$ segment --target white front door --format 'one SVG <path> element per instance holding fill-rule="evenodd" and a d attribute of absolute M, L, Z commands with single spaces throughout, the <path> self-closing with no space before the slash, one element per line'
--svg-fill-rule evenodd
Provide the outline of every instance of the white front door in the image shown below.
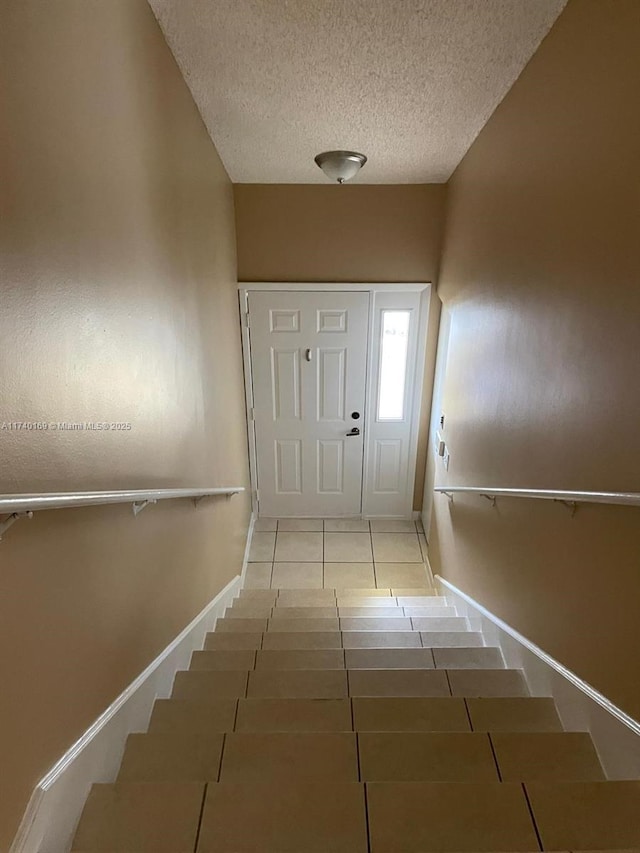
<path fill-rule="evenodd" d="M 259 501 L 259 511 L 261 516 L 358 516 L 362 509 L 363 445 L 369 314 L 369 294 L 364 292 L 252 291 L 248 297 L 249 326 Z"/>

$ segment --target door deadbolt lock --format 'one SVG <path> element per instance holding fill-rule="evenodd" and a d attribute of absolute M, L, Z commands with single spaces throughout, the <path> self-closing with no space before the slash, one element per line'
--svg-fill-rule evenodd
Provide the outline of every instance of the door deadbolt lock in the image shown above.
<path fill-rule="evenodd" d="M 355 420 L 358 420 L 360 417 L 360 413 L 357 411 L 353 411 L 351 414 L 351 418 Z"/>
<path fill-rule="evenodd" d="M 356 427 L 353 427 L 346 435 L 348 436 L 346 437 L 352 436 L 356 436 L 360 435 L 360 429 Z"/>

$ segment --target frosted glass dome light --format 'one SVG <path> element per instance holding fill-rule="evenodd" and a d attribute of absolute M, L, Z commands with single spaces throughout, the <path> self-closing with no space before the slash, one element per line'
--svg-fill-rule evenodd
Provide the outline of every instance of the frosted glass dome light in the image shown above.
<path fill-rule="evenodd" d="M 367 161 L 367 157 L 360 153 L 342 150 L 322 152 L 314 158 L 315 162 L 322 170 L 329 179 L 336 181 L 341 184 L 353 178 Z"/>

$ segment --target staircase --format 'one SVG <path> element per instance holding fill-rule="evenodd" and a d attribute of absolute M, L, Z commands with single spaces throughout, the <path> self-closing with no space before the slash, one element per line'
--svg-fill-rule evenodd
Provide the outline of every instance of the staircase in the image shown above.
<path fill-rule="evenodd" d="M 177 673 L 171 699 L 156 701 L 147 733 L 130 735 L 116 783 L 93 786 L 72 845 L 75 853 L 240 853 L 428 853 L 440 851 L 581 851 L 640 848 L 640 782 L 607 782 L 588 733 L 564 732 L 552 699 L 530 697 L 521 671 L 506 669 L 499 649 L 490 647 L 433 589 L 244 589 L 207 638 L 204 650 L 194 653 L 189 671 Z"/>

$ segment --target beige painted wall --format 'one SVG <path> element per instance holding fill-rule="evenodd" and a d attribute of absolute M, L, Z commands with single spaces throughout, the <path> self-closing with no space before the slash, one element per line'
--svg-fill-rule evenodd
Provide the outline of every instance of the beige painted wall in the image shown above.
<path fill-rule="evenodd" d="M 3 95 L 0 357 L 0 421 L 131 422 L 130 432 L 0 431 L 0 492 L 165 487 L 247 484 L 247 453 L 237 312 L 233 194 L 230 182 L 145 0 L 10 0 L 0 6 Z M 249 512 L 248 498 L 202 502 L 196 511 L 190 502 L 167 502 L 147 509 L 136 520 L 127 506 L 43 513 L 12 528 L 0 545 L 0 775 L 0 850 L 7 849 L 34 783 L 119 693 L 240 569 Z"/>
<path fill-rule="evenodd" d="M 438 184 L 412 185 L 274 185 L 236 184 L 235 189 L 239 281 L 323 282 L 433 282 L 432 292 L 414 498 L 414 508 L 419 509 L 422 501 L 427 440 L 440 304 L 435 292 L 438 273 L 446 187 Z"/>
<path fill-rule="evenodd" d="M 443 405 L 452 465 L 438 477 L 451 484 L 560 489 L 640 491 L 640 288 L 640 183 L 638 179 L 640 62 L 640 6 L 636 0 L 571 0 L 550 33 L 472 147 L 450 182 L 448 218 L 439 293 L 452 312 L 451 340 Z M 640 681 L 638 671 L 640 576 L 640 509 L 584 506 L 573 519 L 562 505 L 502 499 L 495 510 L 482 498 L 438 498 L 431 534 L 434 567 L 640 720 Z"/>

